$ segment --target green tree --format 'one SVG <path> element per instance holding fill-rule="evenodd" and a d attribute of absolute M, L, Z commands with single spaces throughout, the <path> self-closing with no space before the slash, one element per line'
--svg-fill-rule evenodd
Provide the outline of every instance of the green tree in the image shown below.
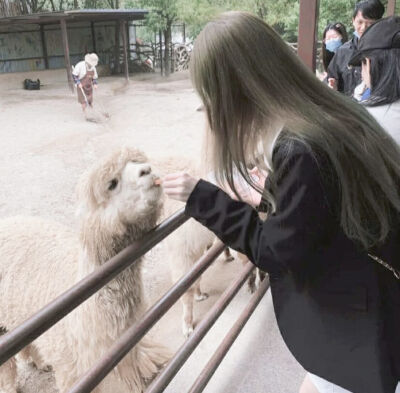
<path fill-rule="evenodd" d="M 135 7 L 144 8 L 150 11 L 147 17 L 147 23 L 150 29 L 154 32 L 162 31 L 164 39 L 164 51 L 165 73 L 166 76 L 170 75 L 171 67 L 170 51 L 172 35 L 172 25 L 179 20 L 179 0 L 127 0 L 124 6 L 131 7 Z"/>

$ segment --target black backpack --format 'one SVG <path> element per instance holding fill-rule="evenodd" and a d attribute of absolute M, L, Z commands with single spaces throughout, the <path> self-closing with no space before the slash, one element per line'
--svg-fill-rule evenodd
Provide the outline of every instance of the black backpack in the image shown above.
<path fill-rule="evenodd" d="M 38 79 L 35 81 L 30 80 L 32 79 L 25 79 L 23 83 L 24 87 L 24 89 L 29 90 L 40 90 L 40 80 Z"/>

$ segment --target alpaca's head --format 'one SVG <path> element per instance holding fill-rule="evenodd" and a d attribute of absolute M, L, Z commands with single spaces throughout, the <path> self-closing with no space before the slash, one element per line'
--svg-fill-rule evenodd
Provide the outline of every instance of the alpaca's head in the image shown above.
<path fill-rule="evenodd" d="M 82 176 L 78 186 L 79 209 L 78 213 L 82 222 L 82 232 L 81 236 L 86 246 L 92 248 L 97 244 L 102 248 L 107 248 L 107 255 L 120 251 L 115 249 L 123 246 L 127 243 L 142 236 L 155 225 L 160 213 L 162 202 L 162 192 L 160 187 L 153 183 L 157 177 L 154 173 L 144 154 L 135 149 L 125 148 L 114 153 L 94 166 Z M 101 253 L 105 253 L 104 249 Z"/>

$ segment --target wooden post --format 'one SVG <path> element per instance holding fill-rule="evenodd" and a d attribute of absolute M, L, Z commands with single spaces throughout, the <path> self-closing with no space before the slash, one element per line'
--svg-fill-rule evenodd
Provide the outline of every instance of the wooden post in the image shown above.
<path fill-rule="evenodd" d="M 162 34 L 161 30 L 159 30 L 159 34 L 160 50 L 160 61 L 161 77 L 163 74 L 163 59 L 162 42 Z"/>
<path fill-rule="evenodd" d="M 115 44 L 114 51 L 115 63 L 113 72 L 117 74 L 120 72 L 120 66 L 119 62 L 120 52 L 120 25 L 118 21 L 116 21 L 115 24 Z"/>
<path fill-rule="evenodd" d="M 173 54 L 174 54 L 173 50 L 172 39 L 172 35 L 171 35 L 170 56 L 170 73 L 172 73 L 174 72 L 175 64 L 175 59 Z"/>
<path fill-rule="evenodd" d="M 164 76 L 168 77 L 170 75 L 171 71 L 171 58 L 170 54 L 171 34 L 171 25 L 169 24 L 168 23 L 164 31 L 164 47 L 165 45 L 164 52 Z"/>
<path fill-rule="evenodd" d="M 129 65 L 129 61 L 131 58 L 131 51 L 130 34 L 130 30 L 129 21 L 127 21 L 125 22 L 126 26 L 126 30 L 127 38 L 127 51 L 128 67 Z M 136 38 L 136 33 L 135 36 Z"/>
<path fill-rule="evenodd" d="M 186 44 L 186 27 L 184 22 L 183 25 L 183 43 Z"/>
<path fill-rule="evenodd" d="M 387 16 L 393 16 L 395 15 L 396 5 L 396 0 L 388 0 L 387 9 Z"/>
<path fill-rule="evenodd" d="M 319 0 L 300 0 L 299 30 L 298 33 L 298 55 L 305 64 L 315 72 L 316 66 L 316 52 L 317 40 L 319 5 Z"/>
<path fill-rule="evenodd" d="M 40 25 L 40 31 L 42 48 L 42 52 L 46 70 L 49 69 L 48 55 L 47 51 L 47 47 L 45 39 L 44 26 L 42 25 Z"/>
<path fill-rule="evenodd" d="M 129 80 L 129 68 L 127 50 L 127 36 L 126 21 L 122 20 L 120 22 L 120 27 L 122 34 L 123 48 L 124 68 L 125 78 L 128 83 Z"/>
<path fill-rule="evenodd" d="M 95 52 L 97 51 L 96 48 L 96 41 L 95 32 L 94 23 L 95 22 L 91 21 L 91 30 L 92 40 L 93 52 L 97 53 Z"/>
<path fill-rule="evenodd" d="M 60 21 L 62 37 L 64 52 L 65 64 L 67 72 L 67 77 L 69 86 L 72 92 L 74 92 L 74 82 L 73 84 L 71 65 L 69 51 L 68 37 L 66 23 L 65 19 L 61 19 Z"/>

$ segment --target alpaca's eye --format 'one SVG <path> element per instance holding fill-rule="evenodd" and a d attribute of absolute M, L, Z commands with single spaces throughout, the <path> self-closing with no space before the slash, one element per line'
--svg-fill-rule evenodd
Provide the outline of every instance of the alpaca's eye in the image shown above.
<path fill-rule="evenodd" d="M 109 183 L 109 185 L 108 190 L 112 191 L 113 190 L 117 187 L 118 183 L 118 180 L 116 179 L 112 179 Z"/>
<path fill-rule="evenodd" d="M 144 168 L 146 169 L 141 169 L 139 173 L 139 177 L 141 177 L 147 175 L 151 173 L 151 169 L 149 168 Z"/>

